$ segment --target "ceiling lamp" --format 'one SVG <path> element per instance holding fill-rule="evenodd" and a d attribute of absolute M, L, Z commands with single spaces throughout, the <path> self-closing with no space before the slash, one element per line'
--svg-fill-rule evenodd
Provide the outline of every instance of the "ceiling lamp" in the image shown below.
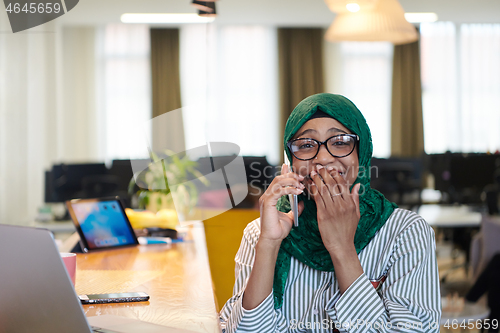
<path fill-rule="evenodd" d="M 210 10 L 200 10 L 198 11 L 198 15 L 202 17 L 208 17 L 208 18 L 217 16 L 215 2 L 209 2 Z"/>
<path fill-rule="evenodd" d="M 330 9 L 338 13 L 330 27 L 325 34 L 325 39 L 329 41 L 388 41 L 394 44 L 405 44 L 418 40 L 418 35 L 414 26 L 408 22 L 405 18 L 403 9 L 397 0 L 357 0 L 353 1 L 343 0 L 325 0 Z"/>
<path fill-rule="evenodd" d="M 213 12 L 208 12 L 199 10 L 198 13 L 199 16 L 201 17 L 208 18 L 212 18 L 217 16 L 217 15 L 215 8 Z"/>
<path fill-rule="evenodd" d="M 215 9 L 215 5 L 214 1 L 205 1 L 193 0 L 191 4 L 193 6 L 197 8 L 198 10 L 206 12 L 213 12 Z"/>
<path fill-rule="evenodd" d="M 357 6 L 361 10 L 370 10 L 374 9 L 378 0 L 325 0 L 330 10 L 336 13 L 339 13 L 351 11 L 352 13 L 352 8 Z"/>

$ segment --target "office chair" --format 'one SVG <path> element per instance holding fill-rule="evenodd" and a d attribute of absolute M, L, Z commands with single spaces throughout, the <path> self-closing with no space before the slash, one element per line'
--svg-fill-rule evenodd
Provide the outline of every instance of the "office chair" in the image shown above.
<path fill-rule="evenodd" d="M 244 230 L 248 223 L 254 220 L 260 216 L 260 211 L 251 209 L 232 209 L 219 215 L 204 220 L 205 233 L 210 267 L 217 304 L 218 311 L 232 295 L 232 291 L 235 281 L 235 276 L 234 272 L 235 266 L 234 259 L 240 245 Z"/>

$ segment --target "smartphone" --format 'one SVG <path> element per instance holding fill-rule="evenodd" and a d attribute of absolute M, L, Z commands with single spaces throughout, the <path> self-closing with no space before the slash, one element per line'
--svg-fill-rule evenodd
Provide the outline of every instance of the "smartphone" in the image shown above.
<path fill-rule="evenodd" d="M 78 296 L 82 304 L 95 304 L 112 303 L 135 302 L 141 302 L 148 301 L 150 297 L 146 293 L 142 292 L 130 292 L 128 293 L 121 293 L 99 294 L 92 294 L 80 295 Z"/>
<path fill-rule="evenodd" d="M 298 200 L 297 195 L 291 194 L 288 195 L 294 218 L 294 227 L 298 227 L 299 226 L 298 215 Z M 291 171 L 291 166 L 287 155 L 285 151 L 284 153 L 284 161 L 285 163 L 289 168 Z"/>

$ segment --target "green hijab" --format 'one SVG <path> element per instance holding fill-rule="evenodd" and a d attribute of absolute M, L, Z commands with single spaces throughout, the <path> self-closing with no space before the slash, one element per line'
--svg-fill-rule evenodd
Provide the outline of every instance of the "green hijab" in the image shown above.
<path fill-rule="evenodd" d="M 358 254 L 370 241 L 384 224 L 397 206 L 389 201 L 379 192 L 370 188 L 370 165 L 373 149 L 370 131 L 365 119 L 356 106 L 348 99 L 343 96 L 325 93 L 321 93 L 309 97 L 300 102 L 290 115 L 286 124 L 284 136 L 284 147 L 289 160 L 293 161 L 291 153 L 288 149 L 286 144 L 309 118 L 317 111 L 321 111 L 332 117 L 341 123 L 353 133 L 359 136 L 358 148 L 359 168 L 358 176 L 354 184 L 361 183 L 361 187 L 359 192 L 360 218 L 354 240 L 356 250 Z M 282 242 L 278 255 L 275 269 L 273 289 L 275 310 L 281 308 L 283 303 L 283 295 L 291 263 L 292 256 L 313 269 L 333 272 L 334 268 L 331 258 L 322 241 L 318 226 L 316 205 L 313 199 L 308 199 L 306 195 L 300 195 L 299 200 L 304 202 L 305 206 L 303 211 L 299 218 L 299 227 L 293 227 L 289 234 Z M 283 212 L 290 212 L 290 206 L 287 196 L 282 196 L 278 202 L 277 209 Z"/>

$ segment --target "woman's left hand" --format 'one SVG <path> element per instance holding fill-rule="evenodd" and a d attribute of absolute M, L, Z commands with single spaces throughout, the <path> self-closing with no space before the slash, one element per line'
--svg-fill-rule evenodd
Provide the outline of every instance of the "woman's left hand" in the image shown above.
<path fill-rule="evenodd" d="M 349 191 L 349 185 L 343 177 L 335 170 L 328 170 L 320 165 L 317 165 L 317 172 L 311 172 L 311 178 L 315 185 L 311 191 L 317 207 L 317 217 L 319 229 L 324 245 L 329 252 L 333 253 L 354 247 L 354 237 L 360 217 L 359 204 L 359 194 L 360 184 L 356 184 L 353 188 L 351 194 Z"/>

